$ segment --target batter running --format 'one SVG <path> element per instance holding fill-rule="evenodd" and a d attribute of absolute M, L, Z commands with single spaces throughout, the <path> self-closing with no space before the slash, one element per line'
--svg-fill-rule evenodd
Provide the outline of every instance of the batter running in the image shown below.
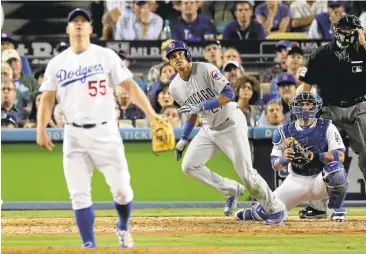
<path fill-rule="evenodd" d="M 262 205 L 267 214 L 265 224 L 280 224 L 287 216 L 287 212 L 283 202 L 276 198 L 265 181 L 252 166 L 251 154 L 248 139 L 248 129 L 245 117 L 233 102 L 234 93 L 231 85 L 214 65 L 207 63 L 193 62 L 189 48 L 183 41 L 172 41 L 166 49 L 167 57 L 178 73 L 170 85 L 170 93 L 180 106 L 179 112 L 187 114 L 187 118 L 184 124 L 182 135 L 176 146 L 176 160 L 180 159 L 185 148 L 188 144 L 188 138 L 195 124 L 198 114 L 204 120 L 204 124 L 189 146 L 183 159 L 182 168 L 183 172 L 216 189 L 227 196 L 224 214 L 229 216 L 235 208 L 238 199 L 244 190 L 243 186 L 237 182 L 220 176 L 205 166 L 206 162 L 212 157 L 217 150 L 222 150 L 231 160 L 237 173 L 243 182 L 246 188 Z"/>

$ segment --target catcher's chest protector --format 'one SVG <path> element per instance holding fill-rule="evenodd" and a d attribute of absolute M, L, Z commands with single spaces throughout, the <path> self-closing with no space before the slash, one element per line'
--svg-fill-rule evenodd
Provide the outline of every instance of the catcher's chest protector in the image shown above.
<path fill-rule="evenodd" d="M 292 122 L 281 127 L 281 131 L 284 136 L 284 139 L 291 137 L 295 138 L 299 142 L 301 146 L 308 149 L 314 153 L 319 153 L 328 151 L 328 141 L 326 135 L 330 120 L 318 118 L 315 126 L 301 132 L 298 131 L 295 126 L 295 122 Z M 324 164 L 320 161 L 314 164 L 313 162 L 310 167 L 309 164 L 302 165 L 298 165 L 292 164 L 292 170 L 296 173 L 300 175 L 306 176 L 315 175 L 322 171 Z"/>

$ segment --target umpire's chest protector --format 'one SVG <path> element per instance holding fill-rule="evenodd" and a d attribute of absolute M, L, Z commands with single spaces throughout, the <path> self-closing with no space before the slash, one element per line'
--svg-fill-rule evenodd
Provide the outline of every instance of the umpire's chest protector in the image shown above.
<path fill-rule="evenodd" d="M 331 122 L 329 119 L 324 119 L 318 118 L 316 124 L 314 127 L 300 131 L 296 129 L 295 122 L 292 122 L 283 126 L 282 126 L 281 130 L 283 134 L 285 139 L 291 137 L 295 138 L 301 145 L 301 146 L 310 150 L 314 153 L 320 153 L 324 152 L 328 150 L 327 129 Z M 295 173 L 306 176 L 318 174 L 322 169 L 324 165 L 322 162 L 318 161 L 313 163 L 300 166 L 292 164 L 292 169 Z"/>

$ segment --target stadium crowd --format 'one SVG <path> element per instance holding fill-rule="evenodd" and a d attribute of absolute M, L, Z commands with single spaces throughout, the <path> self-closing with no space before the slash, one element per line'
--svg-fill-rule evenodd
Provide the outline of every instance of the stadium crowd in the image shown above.
<path fill-rule="evenodd" d="M 181 127 L 182 123 L 177 106 L 169 92 L 169 84 L 176 74 L 165 55 L 165 49 L 173 39 L 183 40 L 187 42 L 201 42 L 204 48 L 204 60 L 218 67 L 234 88 L 237 104 L 246 116 L 248 126 L 279 126 L 291 120 L 289 104 L 294 97 L 299 83 L 299 71 L 306 61 L 303 51 L 296 42 L 291 42 L 292 35 L 296 38 L 320 39 L 329 40 L 333 39 L 332 24 L 346 11 L 360 17 L 364 29 L 366 29 L 366 6 L 363 2 L 323 1 L 306 1 L 302 0 L 288 1 L 236 1 L 140 1 L 110 1 L 105 2 L 106 11 L 101 20 L 103 26 L 101 40 L 162 40 L 161 48 L 162 62 L 151 67 L 145 78 L 135 77 L 136 82 L 147 95 L 156 112 L 167 117 L 174 127 Z M 1 45 L 2 57 L 1 76 L 1 100 L 2 128 L 36 128 L 36 118 L 41 94 L 38 90 L 42 82 L 45 69 L 32 72 L 28 59 L 17 52 L 17 42 L 10 34 L 2 34 Z M 223 49 L 219 40 L 261 40 L 270 39 L 275 33 L 288 33 L 290 40 L 279 40 L 275 48 L 275 62 L 270 68 L 259 75 L 251 75 L 244 70 L 242 59 L 238 50 L 232 47 Z M 121 128 L 147 127 L 147 122 L 143 113 L 131 100 L 128 94 L 121 86 L 115 90 L 115 105 L 116 117 Z M 61 112 L 56 102 L 53 117 L 48 126 L 52 128 L 62 128 L 64 123 Z M 118 51 L 117 53 L 128 68 L 130 60 L 126 52 Z M 57 54 L 68 48 L 67 42 L 60 42 L 57 48 Z M 269 92 L 265 93 L 261 90 L 265 86 L 269 87 Z M 196 125 L 203 124 L 200 119 Z"/>

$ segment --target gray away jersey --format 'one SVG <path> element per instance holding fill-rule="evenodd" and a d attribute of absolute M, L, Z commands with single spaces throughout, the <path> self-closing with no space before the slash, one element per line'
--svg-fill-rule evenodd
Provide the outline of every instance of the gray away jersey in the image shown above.
<path fill-rule="evenodd" d="M 181 106 L 185 104 L 193 104 L 195 105 L 211 99 L 220 94 L 223 89 L 229 82 L 213 64 L 198 62 L 192 62 L 192 71 L 188 81 L 184 81 L 178 73 L 169 86 L 170 92 L 176 102 Z M 210 110 L 205 110 L 198 115 L 205 120 L 203 121 L 212 127 L 215 127 L 226 121 L 235 110 L 236 106 L 235 102 L 229 102 L 223 106 Z"/>

